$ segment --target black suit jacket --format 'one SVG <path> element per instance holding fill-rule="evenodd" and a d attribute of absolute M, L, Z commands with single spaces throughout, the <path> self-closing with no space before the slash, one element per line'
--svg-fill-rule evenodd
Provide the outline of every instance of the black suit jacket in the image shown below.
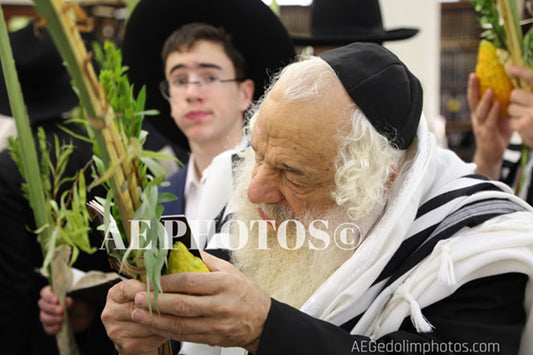
<path fill-rule="evenodd" d="M 163 215 L 185 214 L 185 186 L 188 169 L 188 164 L 187 164 L 178 171 L 167 178 L 167 181 L 171 184 L 168 186 L 164 186 L 159 188 L 159 192 L 169 192 L 175 195 L 177 199 L 172 201 L 163 203 L 164 209 Z"/>
<path fill-rule="evenodd" d="M 38 302 L 40 289 L 47 284 L 47 280 L 35 271 L 42 265 L 43 259 L 41 249 L 34 233 L 30 231 L 35 229 L 33 214 L 28 202 L 23 196 L 21 190 L 22 178 L 8 151 L 4 150 L 0 154 L 0 326 L 0 352 L 7 355 L 16 354 L 44 354 L 51 355 L 58 354 L 55 337 L 46 335 L 39 320 Z M 48 145 L 51 149 L 50 156 L 54 156 L 54 141 L 53 134 L 57 135 L 61 141 L 70 142 L 76 147 L 70 159 L 64 176 L 72 176 L 86 165 L 92 155 L 92 148 L 89 143 L 73 138 L 58 127 L 58 123 L 65 123 L 59 118 L 37 123 L 43 127 L 47 135 Z M 76 335 L 81 354 L 112 354 L 115 348 L 107 336 L 98 315 L 89 331 Z M 93 270 L 111 271 L 104 250 L 90 255 L 81 252 L 74 266 L 84 271 Z M 101 240 L 94 238 L 91 243 L 97 247 L 101 246 Z M 83 134 L 81 130 L 72 124 L 68 128 Z M 90 171 L 87 171 L 86 180 L 91 182 Z M 100 194 L 100 191 L 89 191 L 89 194 Z M 33 128 L 35 140 L 36 125 Z M 99 237 L 96 232 L 93 237 Z"/>

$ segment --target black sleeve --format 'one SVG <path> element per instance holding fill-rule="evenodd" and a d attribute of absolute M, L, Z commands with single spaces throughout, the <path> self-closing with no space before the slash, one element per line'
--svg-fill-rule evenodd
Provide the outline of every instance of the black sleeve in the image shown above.
<path fill-rule="evenodd" d="M 47 280 L 35 271 L 42 266 L 43 256 L 36 235 L 31 231 L 35 229 L 33 213 L 27 201 L 23 196 L 21 190 L 22 178 L 7 149 L 0 152 L 0 313 L 0 354 L 42 354 L 53 355 L 58 353 L 55 337 L 46 335 L 39 319 L 39 308 L 37 303 L 41 288 L 47 284 Z M 92 155 L 91 144 L 74 139 L 57 127 L 57 121 L 52 121 L 41 124 L 47 133 L 47 139 L 51 148 L 50 156 L 54 159 L 54 147 L 53 134 L 57 134 L 61 142 L 75 143 L 75 149 L 69 160 L 64 176 L 72 176 L 86 165 Z M 81 252 L 74 266 L 82 270 L 92 270 L 111 271 L 104 251 L 99 251 L 91 255 Z M 113 352 L 114 347 L 103 330 L 98 316 L 93 327 L 98 328 L 98 338 L 92 330 L 79 335 L 78 339 L 92 345 L 99 344 Z M 93 246 L 100 247 L 101 241 L 91 239 Z M 92 181 L 89 168 L 86 177 L 88 182 Z M 97 354 L 92 350 L 81 354 Z M 70 129 L 82 133 L 74 127 L 69 126 Z M 36 133 L 34 128 L 34 140 Z"/>
<path fill-rule="evenodd" d="M 478 279 L 464 285 L 448 297 L 422 310 L 424 315 L 435 328 L 432 333 L 418 334 L 407 316 L 398 331 L 386 335 L 372 342 L 368 337 L 350 334 L 342 328 L 310 316 L 276 300 L 272 300 L 272 305 L 261 337 L 257 355 L 311 354 L 430 354 L 477 353 L 518 354 L 521 334 L 526 319 L 523 305 L 525 285 L 527 281 L 527 275 L 512 273 Z"/>
<path fill-rule="evenodd" d="M 36 238 L 28 229 L 35 229 L 30 207 L 22 195 L 21 188 L 22 179 L 15 164 L 11 159 L 6 149 L 0 153 L 0 270 L 0 330 L 0 348 L 7 354 L 32 354 L 32 343 L 38 343 L 43 352 L 54 348 L 54 338 L 46 336 L 38 318 L 39 309 L 37 303 L 40 288 L 46 284 L 46 280 L 36 274 L 34 270 L 41 266 L 42 260 L 41 250 Z"/>

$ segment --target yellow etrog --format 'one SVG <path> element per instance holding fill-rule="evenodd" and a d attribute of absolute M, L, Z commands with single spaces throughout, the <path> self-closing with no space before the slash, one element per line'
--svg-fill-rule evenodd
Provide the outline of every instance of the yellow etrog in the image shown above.
<path fill-rule="evenodd" d="M 196 256 L 191 253 L 183 243 L 178 241 L 173 246 L 173 248 L 170 252 L 168 259 L 168 263 L 167 274 L 177 273 L 184 272 L 209 272 L 209 270 L 202 260 Z"/>
<path fill-rule="evenodd" d="M 500 102 L 500 110 L 499 117 L 503 117 L 507 116 L 507 108 L 509 104 L 509 99 L 513 86 L 512 82 L 506 72 L 496 48 L 492 43 L 486 40 L 481 40 L 479 48 L 477 63 L 475 71 L 480 81 L 480 91 L 482 96 L 489 87 L 494 91 L 494 100 Z"/>

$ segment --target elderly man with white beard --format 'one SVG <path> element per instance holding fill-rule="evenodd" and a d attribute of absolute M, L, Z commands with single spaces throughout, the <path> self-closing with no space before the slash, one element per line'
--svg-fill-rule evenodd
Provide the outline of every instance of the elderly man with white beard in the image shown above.
<path fill-rule="evenodd" d="M 422 117 L 422 89 L 418 80 L 396 56 L 381 46 L 368 43 L 354 43 L 290 65 L 280 73 L 251 118 L 249 129 L 253 154 L 245 154 L 232 202 L 228 207 L 232 217 L 226 225 L 235 227 L 250 226 L 243 237 L 243 228 L 230 228 L 231 264 L 204 251 L 201 256 L 211 272 L 162 275 L 162 289 L 157 304 L 159 312 L 150 313 L 146 285 L 134 280 L 124 281 L 110 289 L 102 319 L 120 354 L 157 354 L 157 347 L 168 339 L 213 345 L 212 354 L 276 354 L 426 353 L 481 352 L 507 354 L 533 354 L 531 334 L 531 277 L 533 273 L 533 208 L 517 197 L 503 184 L 474 174 L 475 166 L 462 162 L 453 152 L 438 148 Z M 337 238 L 345 227 L 348 238 Z"/>

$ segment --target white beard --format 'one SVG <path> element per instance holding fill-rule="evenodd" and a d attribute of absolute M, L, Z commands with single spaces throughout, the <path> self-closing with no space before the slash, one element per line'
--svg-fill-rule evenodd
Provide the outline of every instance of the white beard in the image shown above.
<path fill-rule="evenodd" d="M 307 242 L 303 247 L 293 250 L 289 250 L 281 246 L 271 228 L 267 239 L 268 249 L 259 249 L 258 234 L 258 227 L 248 231 L 248 242 L 244 248 L 240 248 L 232 252 L 232 261 L 236 267 L 253 280 L 269 295 L 277 300 L 298 308 L 316 291 L 337 268 L 353 255 L 354 249 L 346 250 L 340 248 L 332 241 L 324 249 L 324 244 L 315 243 L 321 250 L 314 250 L 308 247 Z M 250 178 L 251 166 L 243 166 L 237 186 L 236 213 L 235 218 L 249 226 L 251 221 L 262 220 L 257 212 L 258 206 L 270 217 L 280 221 L 291 219 L 296 219 L 288 209 L 278 205 L 257 205 L 250 203 L 246 193 Z M 337 225 L 347 220 L 346 208 L 336 207 L 320 218 L 328 222 L 327 231 L 333 231 Z M 295 228 L 287 228 L 287 244 L 291 247 L 296 244 Z M 306 218 L 301 222 L 307 228 Z M 289 227 L 294 224 L 290 222 Z"/>

